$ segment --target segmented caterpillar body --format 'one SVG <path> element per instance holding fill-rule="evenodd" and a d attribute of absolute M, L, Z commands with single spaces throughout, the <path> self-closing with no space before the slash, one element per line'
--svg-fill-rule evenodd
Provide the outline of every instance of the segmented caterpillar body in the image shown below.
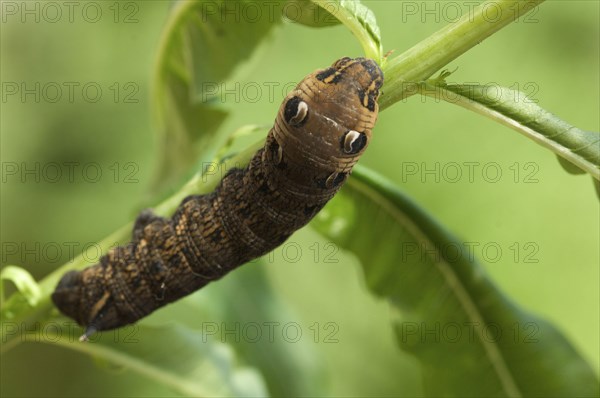
<path fill-rule="evenodd" d="M 230 170 L 212 194 L 188 196 L 170 219 L 159 217 L 146 210 L 136 219 L 131 243 L 111 250 L 97 264 L 80 271 L 72 271 L 64 275 L 51 298 L 60 311 L 87 327 L 85 337 L 97 330 L 114 329 L 136 321 L 157 309 L 197 290 L 211 281 L 221 278 L 231 270 L 278 247 L 295 231 L 309 222 L 314 216 L 337 192 L 368 144 L 378 113 L 377 101 L 383 81 L 383 74 L 375 62 L 364 58 L 353 59 L 345 57 L 337 61 L 329 68 L 309 74 L 284 100 L 263 148 L 256 153 L 246 168 Z"/>

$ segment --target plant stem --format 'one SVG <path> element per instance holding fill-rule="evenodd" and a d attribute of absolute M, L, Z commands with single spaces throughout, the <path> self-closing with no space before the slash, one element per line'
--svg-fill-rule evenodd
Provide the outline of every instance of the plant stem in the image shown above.
<path fill-rule="evenodd" d="M 23 337 L 24 342 L 40 343 L 44 343 L 58 346 L 101 358 L 113 363 L 121 365 L 133 370 L 142 375 L 159 382 L 183 393 L 188 396 L 211 396 L 210 391 L 198 391 L 198 386 L 188 383 L 169 372 L 161 371 L 134 357 L 102 345 L 103 344 L 73 344 L 73 342 L 61 334 L 46 331 L 43 333 L 29 334 Z"/>
<path fill-rule="evenodd" d="M 322 0 L 310 0 L 314 3 L 331 14 L 343 24 L 352 32 L 363 48 L 366 57 L 373 59 L 380 63 L 381 59 L 381 45 L 369 35 L 369 31 L 362 25 L 356 15 L 351 12 L 345 7 L 340 5 L 340 1 Z"/>
<path fill-rule="evenodd" d="M 517 19 L 543 2 L 545 0 L 487 0 L 464 15 L 456 22 L 446 26 L 408 50 L 391 60 L 384 66 L 385 82 L 382 95 L 379 101 L 382 110 L 403 99 L 418 92 L 417 84 L 429 78 L 435 73 L 452 61 L 494 33 Z"/>

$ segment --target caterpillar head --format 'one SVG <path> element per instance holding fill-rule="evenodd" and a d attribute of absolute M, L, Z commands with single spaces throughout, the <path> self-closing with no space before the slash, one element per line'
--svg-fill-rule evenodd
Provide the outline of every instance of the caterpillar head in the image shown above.
<path fill-rule="evenodd" d="M 383 82 L 383 73 L 375 61 L 369 59 L 344 57 L 338 60 L 329 68 L 317 71 L 303 79 L 282 103 L 273 134 L 277 153 L 276 160 L 285 164 L 288 169 L 287 177 L 303 185 L 310 186 L 311 182 L 317 181 L 321 188 L 329 189 L 342 183 L 369 143 L 378 112 L 377 102 Z"/>

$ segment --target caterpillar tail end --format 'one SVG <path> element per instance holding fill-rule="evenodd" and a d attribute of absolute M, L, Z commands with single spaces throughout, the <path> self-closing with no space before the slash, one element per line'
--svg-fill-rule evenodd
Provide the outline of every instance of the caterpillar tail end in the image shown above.
<path fill-rule="evenodd" d="M 61 313 L 72 319 L 85 328 L 84 334 L 80 337 L 80 341 L 87 341 L 91 335 L 98 331 L 112 329 L 121 326 L 118 321 L 119 317 L 111 303 L 110 293 L 101 287 L 101 284 L 94 283 L 95 275 L 89 268 L 82 271 L 71 271 L 66 273 L 61 279 L 51 296 L 52 301 Z"/>
<path fill-rule="evenodd" d="M 79 339 L 80 342 L 85 342 L 89 341 L 89 337 L 94 334 L 97 330 L 94 326 L 87 326 L 84 333 Z"/>
<path fill-rule="evenodd" d="M 60 312 L 76 321 L 82 326 L 86 321 L 81 317 L 81 272 L 75 271 L 70 271 L 63 275 L 51 296 L 51 298 L 54 304 L 60 311 Z"/>

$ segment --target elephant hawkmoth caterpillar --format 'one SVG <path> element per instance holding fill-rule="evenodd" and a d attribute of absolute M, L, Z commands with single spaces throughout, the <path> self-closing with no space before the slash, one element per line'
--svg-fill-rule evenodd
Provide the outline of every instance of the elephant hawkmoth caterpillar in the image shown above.
<path fill-rule="evenodd" d="M 80 271 L 70 271 L 63 276 L 52 295 L 52 300 L 61 312 L 86 327 L 84 339 L 95 331 L 114 329 L 135 322 L 157 309 L 197 290 L 235 268 L 278 247 L 295 231 L 309 222 L 337 192 L 368 145 L 377 117 L 379 91 L 383 83 L 383 73 L 376 63 L 371 59 L 343 57 L 328 68 L 314 72 L 303 79 L 282 103 L 273 127 L 268 134 L 264 147 L 258 150 L 245 169 L 231 169 L 212 193 L 205 195 L 193 195 L 184 199 L 170 219 L 156 216 L 149 211 L 142 212 L 135 221 L 132 240 L 129 244 L 112 249 L 96 264 Z"/>

